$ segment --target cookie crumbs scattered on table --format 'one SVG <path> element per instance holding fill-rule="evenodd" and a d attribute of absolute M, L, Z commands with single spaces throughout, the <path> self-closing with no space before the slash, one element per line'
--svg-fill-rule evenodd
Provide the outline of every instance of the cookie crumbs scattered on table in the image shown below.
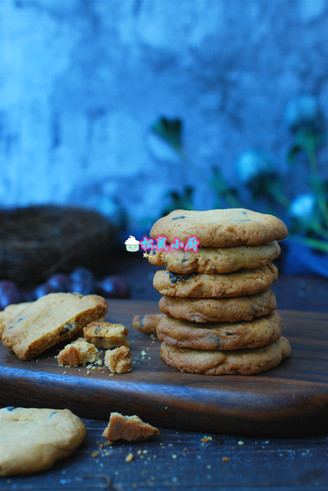
<path fill-rule="evenodd" d="M 131 453 L 130 453 L 126 456 L 125 461 L 129 463 L 133 461 L 134 457 L 135 456 Z"/>
<path fill-rule="evenodd" d="M 94 451 L 93 453 L 92 451 L 91 457 L 93 458 L 97 458 L 99 456 L 99 452 L 98 451 Z"/>
<path fill-rule="evenodd" d="M 214 439 L 210 436 L 204 436 L 201 440 L 203 443 L 204 444 L 209 442 L 213 440 Z"/>
<path fill-rule="evenodd" d="M 222 462 L 228 462 L 229 460 L 229 458 L 227 457 L 222 457 Z"/>

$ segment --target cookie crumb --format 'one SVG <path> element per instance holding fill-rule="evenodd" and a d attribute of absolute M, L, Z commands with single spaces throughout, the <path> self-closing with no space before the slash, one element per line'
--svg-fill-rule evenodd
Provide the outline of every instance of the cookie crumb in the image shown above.
<path fill-rule="evenodd" d="M 98 457 L 99 456 L 99 452 L 98 451 L 94 451 L 93 453 L 92 451 L 91 457 L 94 458 Z"/>
<path fill-rule="evenodd" d="M 200 440 L 204 443 L 207 443 L 213 440 L 214 439 L 210 436 L 205 436 Z"/>
<path fill-rule="evenodd" d="M 152 436 L 160 434 L 159 433 L 158 429 L 144 422 L 137 416 L 125 416 L 116 412 L 111 413 L 109 423 L 103 432 L 103 436 L 112 443 L 121 439 L 128 441 L 138 441 L 145 440 Z"/>
<path fill-rule="evenodd" d="M 229 458 L 227 457 L 222 457 L 222 462 L 228 462 L 229 460 Z"/>
<path fill-rule="evenodd" d="M 131 371 L 131 365 L 130 350 L 127 346 L 122 346 L 117 348 L 105 351 L 105 356 L 104 363 L 109 369 L 111 373 L 116 373 L 120 374 L 125 373 Z"/>
<path fill-rule="evenodd" d="M 238 445 L 240 445 L 240 446 L 244 445 L 244 442 L 242 441 L 238 441 Z"/>
<path fill-rule="evenodd" d="M 87 342 L 86 342 L 84 338 L 78 338 L 78 339 L 67 345 L 61 350 L 57 357 L 57 359 L 59 366 L 67 365 L 70 366 L 75 366 L 80 365 L 91 362 L 96 362 L 97 358 L 98 351 L 95 346 Z M 89 367 L 92 365 L 88 365 L 88 369 Z"/>
<path fill-rule="evenodd" d="M 92 322 L 83 328 L 83 335 L 87 342 L 91 343 L 98 348 L 113 349 L 121 346 L 125 346 L 129 347 L 129 343 L 127 339 L 128 331 L 126 327 L 121 324 L 115 324 L 102 321 L 95 321 L 97 322 Z"/>
<path fill-rule="evenodd" d="M 177 459 L 177 455 L 175 454 L 173 454 L 172 457 L 172 459 Z"/>
<path fill-rule="evenodd" d="M 130 453 L 126 456 L 125 460 L 127 463 L 128 461 L 128 463 L 133 461 L 134 457 L 135 456 L 131 453 Z"/>

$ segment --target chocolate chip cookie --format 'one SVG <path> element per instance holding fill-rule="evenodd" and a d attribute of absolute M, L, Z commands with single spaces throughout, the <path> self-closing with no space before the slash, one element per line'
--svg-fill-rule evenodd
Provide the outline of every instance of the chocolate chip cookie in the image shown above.
<path fill-rule="evenodd" d="M 230 375 L 234 374 L 251 375 L 261 373 L 273 368 L 280 364 L 282 360 L 288 357 L 291 352 L 290 344 L 286 338 L 280 337 L 278 340 L 264 347 L 250 350 L 224 351 L 203 351 L 192 349 L 186 349 L 170 346 L 163 342 L 161 346 L 161 357 L 166 364 L 183 372 L 211 375 Z"/>
<path fill-rule="evenodd" d="M 242 245 L 258 245 L 277 240 L 284 239 L 288 234 L 286 225 L 279 219 L 271 215 L 264 214 L 244 209 L 222 209 L 202 211 L 194 211 L 178 209 L 164 217 L 159 219 L 153 226 L 150 232 L 150 236 L 154 239 L 164 235 L 170 244 L 177 238 L 184 243 L 191 237 L 196 237 L 199 242 L 199 247 L 232 247 Z"/>
<path fill-rule="evenodd" d="M 189 348 L 199 350 L 237 350 L 262 347 L 275 341 L 281 336 L 282 320 L 280 314 L 275 312 L 267 316 L 256 319 L 252 321 L 223 323 L 214 323 L 198 324 L 184 320 L 179 320 L 167 316 L 162 319 L 157 327 L 157 335 L 159 340 L 165 341 L 166 344 L 181 348 Z"/>
<path fill-rule="evenodd" d="M 217 248 L 205 247 L 199 248 L 197 252 L 172 249 L 170 247 L 168 251 L 164 249 L 159 250 L 154 247 L 148 256 L 148 260 L 152 265 L 163 266 L 170 271 L 181 274 L 200 273 L 209 274 L 234 272 L 240 269 L 254 269 L 262 267 L 268 264 L 278 257 L 280 253 L 280 245 L 275 241 L 266 244 L 255 246 L 240 246 L 225 248 Z"/>
<path fill-rule="evenodd" d="M 22 408 L 7 407 L 0 410 L 0 476 L 5 476 L 23 474 L 29 474 L 50 468 L 58 460 L 68 457 L 84 440 L 86 433 L 86 429 L 82 421 L 69 410 Z"/>
<path fill-rule="evenodd" d="M 278 271 L 275 265 L 271 264 L 254 270 L 242 270 L 236 273 L 207 275 L 203 274 L 180 275 L 164 270 L 157 271 L 154 276 L 153 283 L 154 288 L 163 295 L 183 297 L 202 298 L 209 298 L 234 297 L 252 295 L 262 292 L 268 289 L 278 276 Z"/>
<path fill-rule="evenodd" d="M 248 321 L 254 318 L 267 315 L 277 308 L 277 304 L 275 296 L 270 290 L 254 295 L 242 297 L 220 298 L 208 298 L 204 299 L 173 297 L 165 296 L 160 299 L 159 308 L 162 312 L 177 319 L 183 319 L 198 323 L 219 322 L 223 322 Z"/>

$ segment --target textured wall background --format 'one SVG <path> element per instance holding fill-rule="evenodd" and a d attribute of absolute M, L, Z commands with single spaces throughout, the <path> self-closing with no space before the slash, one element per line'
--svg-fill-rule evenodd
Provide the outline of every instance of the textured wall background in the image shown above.
<path fill-rule="evenodd" d="M 240 153 L 254 145 L 277 155 L 277 165 L 283 168 L 288 137 L 283 115 L 288 100 L 303 92 L 317 95 L 323 107 L 328 108 L 327 48 L 328 44 L 328 2 L 324 0 L 110 0 L 0 0 L 0 160 L 1 166 L 0 205 L 5 206 L 47 202 L 84 204 L 100 208 L 105 206 L 103 199 L 118 198 L 133 220 L 157 216 L 163 208 L 165 191 L 180 188 L 182 184 L 197 184 L 195 207 L 212 207 L 214 197 L 205 184 L 213 166 L 219 165 L 231 181 L 236 180 L 234 164 Z M 183 120 L 185 149 L 203 176 L 203 182 L 158 139 L 148 129 L 161 114 Z"/>

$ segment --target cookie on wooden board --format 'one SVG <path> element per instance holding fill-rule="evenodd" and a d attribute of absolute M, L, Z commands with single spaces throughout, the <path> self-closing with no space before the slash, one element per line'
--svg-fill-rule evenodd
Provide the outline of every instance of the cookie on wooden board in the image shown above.
<path fill-rule="evenodd" d="M 211 375 L 231 375 L 235 374 L 246 375 L 252 375 L 267 371 L 279 365 L 283 359 L 287 358 L 291 352 L 290 344 L 286 338 L 280 337 L 278 340 L 264 347 L 251 350 L 223 351 L 203 351 L 192 349 L 186 349 L 170 346 L 163 342 L 161 346 L 161 359 L 169 366 L 183 372 Z"/>
<path fill-rule="evenodd" d="M 137 330 L 143 333 L 147 334 L 151 334 L 156 333 L 156 328 L 163 316 L 163 314 L 146 314 L 142 315 L 137 315 L 133 317 L 133 327 Z"/>
<path fill-rule="evenodd" d="M 129 343 L 126 336 L 128 335 L 128 329 L 121 324 L 117 324 L 106 322 L 100 321 L 102 322 L 97 321 L 89 324 L 83 328 L 83 334 L 85 339 L 89 342 L 93 344 L 98 348 L 112 349 L 123 345 L 129 347 Z"/>
<path fill-rule="evenodd" d="M 109 369 L 111 373 L 121 374 L 126 373 L 131 371 L 131 360 L 130 349 L 126 346 L 121 346 L 116 348 L 105 351 L 104 363 Z"/>
<path fill-rule="evenodd" d="M 162 296 L 159 302 L 159 308 L 161 312 L 177 319 L 183 319 L 198 323 L 249 321 L 255 318 L 267 315 L 276 309 L 277 305 L 276 298 L 272 291 L 269 290 L 255 295 L 241 297 L 221 298 L 208 298 L 204 299 L 192 298 L 185 298 L 169 296 Z"/>
<path fill-rule="evenodd" d="M 184 320 L 178 320 L 167 316 L 163 318 L 157 327 L 157 333 L 158 339 L 164 341 L 166 344 L 180 348 L 189 348 L 197 350 L 224 350 L 228 351 L 232 350 L 251 349 L 261 347 L 269 344 L 275 341 L 281 336 L 282 322 L 280 314 L 276 310 L 273 314 L 250 321 L 242 322 L 214 323 L 198 324 Z"/>
<path fill-rule="evenodd" d="M 98 360 L 98 351 L 96 347 L 92 344 L 87 342 L 84 338 L 78 338 L 78 339 L 67 345 L 60 351 L 57 357 L 57 361 L 60 366 L 67 365 L 74 366 L 83 365 L 88 363 L 92 363 Z"/>
<path fill-rule="evenodd" d="M 234 272 L 240 269 L 256 269 L 264 266 L 276 259 L 280 253 L 280 245 L 275 241 L 266 244 L 251 246 L 240 246 L 225 248 L 217 248 L 205 247 L 199 248 L 197 252 L 193 251 L 176 250 L 169 247 L 169 250 L 153 248 L 148 255 L 148 260 L 151 264 L 164 267 L 171 272 L 182 274 L 199 273 L 209 274 Z"/>
<path fill-rule="evenodd" d="M 8 348 L 13 350 L 18 357 L 23 360 L 28 360 L 40 354 L 46 350 L 60 342 L 74 338 L 81 333 L 84 326 L 104 316 L 107 310 L 107 304 L 104 298 L 96 295 L 90 295 L 84 296 L 79 294 L 65 293 L 54 293 L 42 297 L 30 305 L 23 311 L 22 315 L 18 314 L 12 320 L 11 325 L 6 327 L 2 336 L 2 343 Z"/>
<path fill-rule="evenodd" d="M 232 208 L 230 209 L 219 209 L 203 211 L 195 211 L 178 209 L 173 211 L 166 216 L 159 219 L 151 228 L 150 235 L 154 240 L 163 235 L 171 244 L 177 237 L 184 243 L 191 237 L 196 237 L 200 247 L 232 247 L 240 245 L 258 245 L 277 240 L 284 239 L 288 234 L 287 227 L 281 220 L 274 216 L 255 212 L 251 210 Z"/>
<path fill-rule="evenodd" d="M 153 287 L 163 295 L 180 297 L 203 298 L 214 298 L 237 297 L 248 295 L 253 295 L 267 290 L 278 277 L 278 271 L 275 264 L 271 263 L 264 267 L 252 270 L 241 270 L 235 273 L 207 275 L 203 274 L 180 275 L 164 270 L 160 270 L 155 273 L 153 280 Z"/>

